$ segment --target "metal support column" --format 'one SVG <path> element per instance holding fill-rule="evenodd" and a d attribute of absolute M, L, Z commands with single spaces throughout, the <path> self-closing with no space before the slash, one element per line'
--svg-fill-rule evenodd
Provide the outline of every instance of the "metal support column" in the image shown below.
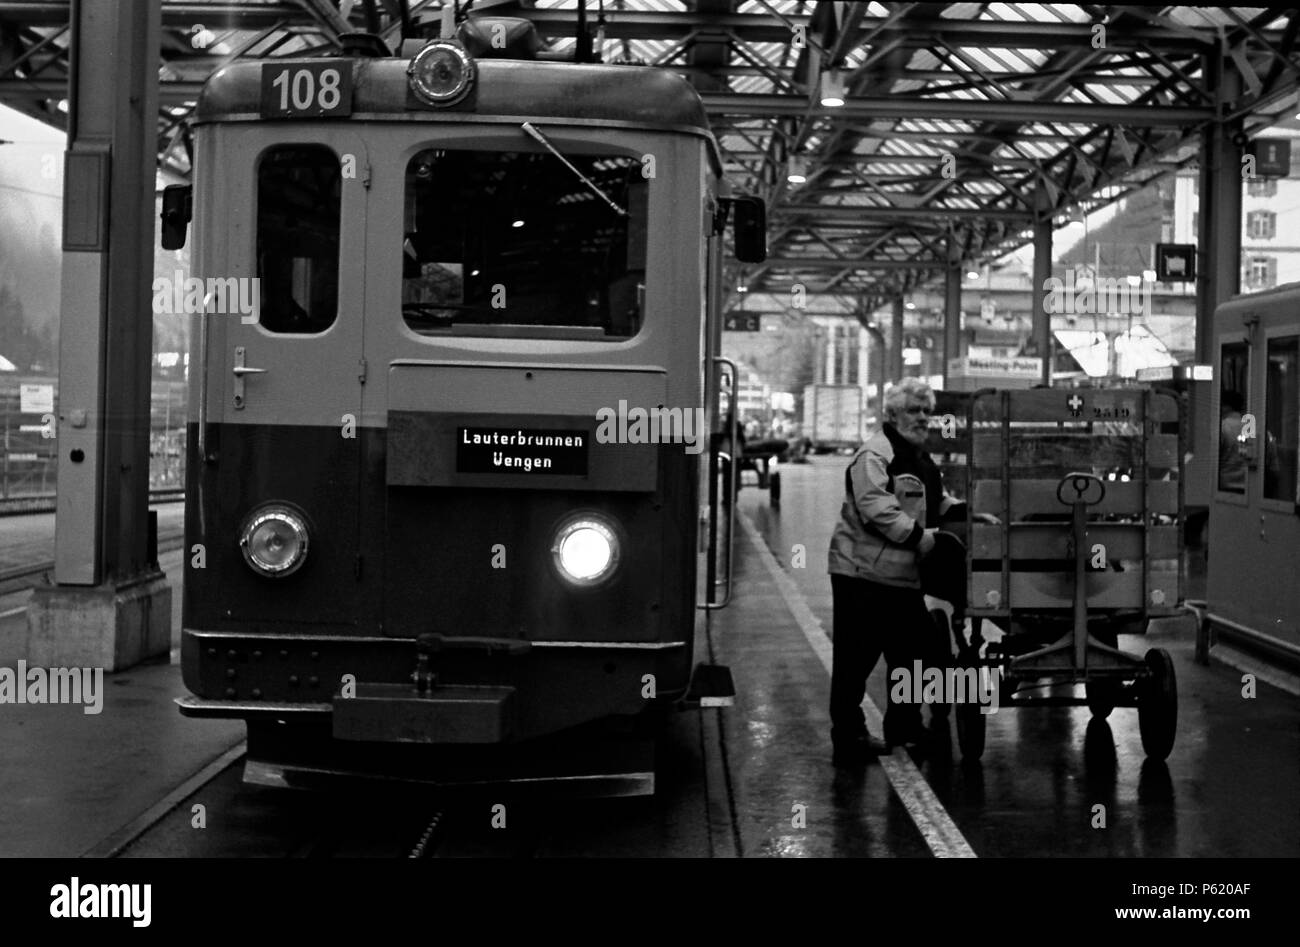
<path fill-rule="evenodd" d="M 93 664 L 112 671 L 170 648 L 170 589 L 149 554 L 148 500 L 152 341 L 152 297 L 158 97 L 158 55 L 161 27 L 161 0 L 121 0 L 112 4 L 73 0 L 71 10 L 68 146 L 65 170 L 60 365 L 55 585 L 38 591 L 29 610 L 29 651 L 34 662 L 51 666 Z"/>
<path fill-rule="evenodd" d="M 867 329 L 859 323 L 857 334 L 857 384 L 862 387 L 865 399 L 869 374 L 869 342 Z"/>
<path fill-rule="evenodd" d="M 839 338 L 840 352 L 840 384 L 848 384 L 850 380 L 850 367 L 853 350 L 852 340 L 854 335 L 851 324 L 846 322 L 842 323 L 837 322 L 835 329 L 836 334 Z"/>
<path fill-rule="evenodd" d="M 865 331 L 875 342 L 879 353 L 878 366 L 878 376 L 870 379 L 877 385 L 877 408 L 876 423 L 878 428 L 884 421 L 884 382 L 886 371 L 886 361 L 887 351 L 885 338 L 877 326 L 869 322 L 870 313 L 864 306 L 860 310 L 860 321 Z M 867 381 L 863 380 L 864 396 L 866 391 Z"/>
<path fill-rule="evenodd" d="M 1046 310 L 1047 281 L 1051 278 L 1053 221 L 1049 213 L 1038 218 L 1034 225 L 1033 285 L 1031 291 L 1033 310 L 1033 333 L 1042 363 L 1041 381 L 1045 385 L 1051 385 L 1052 357 L 1052 340 L 1051 319 Z"/>
<path fill-rule="evenodd" d="M 961 357 L 961 283 L 962 279 L 960 249 L 955 237 L 950 236 L 948 242 L 948 265 L 945 274 L 945 293 L 943 367 L 944 388 L 949 389 L 951 384 L 950 380 L 951 362 Z"/>
<path fill-rule="evenodd" d="M 1199 193 L 1199 213 L 1197 240 L 1199 251 L 1196 339 L 1196 362 L 1202 364 L 1211 363 L 1212 317 L 1217 306 L 1240 291 L 1240 265 L 1242 219 L 1243 153 L 1242 123 L 1240 119 L 1229 123 L 1218 122 L 1208 125 L 1202 136 L 1198 177 Z M 1205 66 L 1209 88 L 1214 91 L 1220 110 L 1226 112 L 1240 95 L 1241 80 L 1231 59 L 1220 54 L 1206 57 Z"/>
<path fill-rule="evenodd" d="M 904 300 L 900 294 L 892 299 L 892 315 L 890 339 L 890 363 L 891 381 L 897 384 L 903 377 L 903 359 L 902 355 L 904 326 Z"/>
<path fill-rule="evenodd" d="M 826 384 L 835 384 L 835 362 L 836 328 L 833 321 L 827 321 L 825 325 L 825 332 L 827 341 L 825 353 L 823 380 Z"/>

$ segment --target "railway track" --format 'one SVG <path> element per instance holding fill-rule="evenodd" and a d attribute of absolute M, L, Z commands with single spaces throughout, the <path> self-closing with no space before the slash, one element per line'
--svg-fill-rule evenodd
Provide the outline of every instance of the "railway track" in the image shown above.
<path fill-rule="evenodd" d="M 84 858 L 215 857 L 279 857 L 295 859 L 381 858 L 513 858 L 534 856 L 545 833 L 536 808 L 511 805 L 512 815 L 522 816 L 523 828 L 506 831 L 491 827 L 492 807 L 488 799 L 430 797 L 426 790 L 386 786 L 324 792 L 300 792 L 244 786 L 241 780 L 247 745 L 241 742 L 208 764 L 141 815 L 82 854 Z"/>
<path fill-rule="evenodd" d="M 52 512 L 56 511 L 56 494 L 51 493 L 36 495 L 0 498 L 0 516 L 19 515 L 35 513 Z M 179 501 L 184 499 L 184 488 L 168 488 L 150 491 L 150 503 L 153 504 Z"/>
<path fill-rule="evenodd" d="M 55 564 L 53 560 L 49 560 L 0 571 L 0 595 L 8 595 L 34 587 L 39 581 L 40 577 L 54 570 Z M 158 554 L 161 555 L 183 548 L 184 535 L 182 530 L 174 530 L 161 534 L 158 539 Z"/>

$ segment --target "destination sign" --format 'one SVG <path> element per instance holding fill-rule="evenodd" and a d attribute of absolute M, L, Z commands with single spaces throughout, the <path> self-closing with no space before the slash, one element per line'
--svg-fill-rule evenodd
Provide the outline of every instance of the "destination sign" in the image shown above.
<path fill-rule="evenodd" d="M 583 476 L 588 474 L 588 442 L 591 435 L 585 430 L 532 430 L 516 428 L 479 428 L 457 427 L 456 432 L 456 468 L 459 473 L 533 474 Z"/>
<path fill-rule="evenodd" d="M 352 73 L 349 60 L 326 60 L 321 62 L 286 65 L 264 64 L 261 75 L 261 115 L 266 118 L 304 118 L 345 117 L 351 115 L 353 94 Z"/>

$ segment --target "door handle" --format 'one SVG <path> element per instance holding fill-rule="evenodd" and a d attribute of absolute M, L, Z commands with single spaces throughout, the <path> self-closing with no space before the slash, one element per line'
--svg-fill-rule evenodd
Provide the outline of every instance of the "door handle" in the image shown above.
<path fill-rule="evenodd" d="M 267 369 L 245 366 L 246 346 L 236 346 L 234 354 L 234 366 L 232 370 L 235 376 L 234 387 L 234 407 L 238 410 L 244 409 L 245 395 L 245 375 L 266 373 Z"/>

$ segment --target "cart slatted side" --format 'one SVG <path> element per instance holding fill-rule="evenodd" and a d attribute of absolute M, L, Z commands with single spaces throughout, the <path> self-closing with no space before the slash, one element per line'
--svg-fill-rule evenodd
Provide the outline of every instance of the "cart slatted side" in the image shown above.
<path fill-rule="evenodd" d="M 1175 395 L 1143 389 L 1039 389 L 1024 391 L 978 391 L 970 402 L 965 433 L 969 446 L 967 480 L 972 512 L 993 514 L 999 525 L 974 524 L 969 535 L 969 614 L 1006 617 L 1017 611 L 1070 610 L 1075 596 L 1075 555 L 1070 508 L 1057 497 L 1061 478 L 1073 472 L 1091 473 L 1105 480 L 1105 498 L 1087 508 L 1086 593 L 1089 610 L 1136 612 L 1145 617 L 1173 613 L 1182 598 L 1181 564 L 1182 448 L 1178 432 L 1179 410 Z"/>

